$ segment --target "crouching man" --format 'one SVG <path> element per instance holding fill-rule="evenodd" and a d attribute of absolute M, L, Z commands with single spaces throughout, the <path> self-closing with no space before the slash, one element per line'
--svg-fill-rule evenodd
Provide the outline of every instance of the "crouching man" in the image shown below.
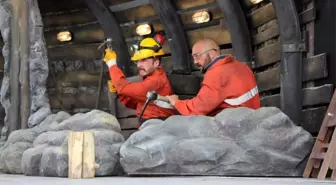
<path fill-rule="evenodd" d="M 204 39 L 195 43 L 192 49 L 192 55 L 196 66 L 201 70 L 204 75 L 204 77 L 201 88 L 197 95 L 193 99 L 187 100 L 179 100 L 177 95 L 167 96 L 171 104 L 178 110 L 181 115 L 201 115 L 214 116 L 226 108 L 239 107 L 246 107 L 254 109 L 260 108 L 260 100 L 255 76 L 248 66 L 234 59 L 230 56 L 221 56 L 219 47 L 212 39 Z"/>

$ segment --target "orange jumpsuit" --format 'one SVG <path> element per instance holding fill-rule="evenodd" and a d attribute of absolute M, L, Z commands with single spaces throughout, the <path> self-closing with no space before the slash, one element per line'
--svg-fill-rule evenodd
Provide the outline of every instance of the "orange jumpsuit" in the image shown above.
<path fill-rule="evenodd" d="M 213 116 L 222 111 L 223 109 L 233 107 L 248 107 L 254 109 L 260 108 L 260 99 L 255 76 L 248 66 L 236 60 L 229 56 L 219 56 L 210 65 L 205 73 L 201 88 L 198 94 L 192 100 L 176 100 L 175 107 L 181 115 L 202 115 Z"/>
<path fill-rule="evenodd" d="M 131 83 L 127 81 L 122 71 L 116 65 L 109 67 L 109 71 L 112 83 L 115 87 L 117 91 L 119 98 L 120 102 L 128 108 L 136 110 L 136 115 L 139 117 L 146 100 L 146 96 L 147 92 L 155 90 L 159 95 L 165 96 L 174 94 L 167 77 L 162 67 L 160 67 L 156 70 L 150 75 L 145 77 L 142 82 Z M 173 108 L 167 108 L 161 104 L 152 101 L 146 108 L 142 117 L 143 119 L 160 118 L 166 118 L 176 113 Z"/>

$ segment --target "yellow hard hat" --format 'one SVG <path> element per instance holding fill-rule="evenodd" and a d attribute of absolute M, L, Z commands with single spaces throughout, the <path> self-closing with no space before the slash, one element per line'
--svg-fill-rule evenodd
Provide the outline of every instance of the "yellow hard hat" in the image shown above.
<path fill-rule="evenodd" d="M 160 43 L 154 38 L 149 37 L 144 39 L 136 46 L 139 48 L 133 48 L 134 52 L 133 56 L 131 58 L 132 61 L 136 61 L 144 59 L 151 57 L 155 57 L 159 56 L 164 55 L 164 52 Z"/>

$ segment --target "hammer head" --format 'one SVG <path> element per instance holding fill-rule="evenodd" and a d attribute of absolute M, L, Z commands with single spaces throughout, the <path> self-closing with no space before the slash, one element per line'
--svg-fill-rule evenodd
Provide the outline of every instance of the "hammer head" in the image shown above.
<path fill-rule="evenodd" d="M 146 96 L 148 101 L 156 100 L 158 96 L 158 95 L 155 91 L 152 91 L 148 92 Z"/>
<path fill-rule="evenodd" d="M 99 51 L 105 46 L 108 48 L 112 50 L 112 40 L 113 42 L 112 38 L 107 38 L 98 48 Z"/>

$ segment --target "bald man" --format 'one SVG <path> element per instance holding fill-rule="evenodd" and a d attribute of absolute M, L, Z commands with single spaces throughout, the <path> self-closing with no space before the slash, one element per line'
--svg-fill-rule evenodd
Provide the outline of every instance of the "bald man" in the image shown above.
<path fill-rule="evenodd" d="M 204 75 L 204 77 L 200 91 L 193 99 L 187 100 L 179 100 L 178 95 L 167 96 L 171 104 L 178 110 L 181 115 L 202 115 L 213 116 L 220 112 L 225 108 L 242 107 L 246 107 L 254 109 L 260 108 L 260 100 L 255 76 L 248 66 L 243 63 L 236 60 L 230 56 L 226 56 L 220 55 L 220 49 L 213 39 L 204 39 L 195 43 L 192 49 L 192 55 L 194 60 L 194 64 L 201 70 Z"/>

